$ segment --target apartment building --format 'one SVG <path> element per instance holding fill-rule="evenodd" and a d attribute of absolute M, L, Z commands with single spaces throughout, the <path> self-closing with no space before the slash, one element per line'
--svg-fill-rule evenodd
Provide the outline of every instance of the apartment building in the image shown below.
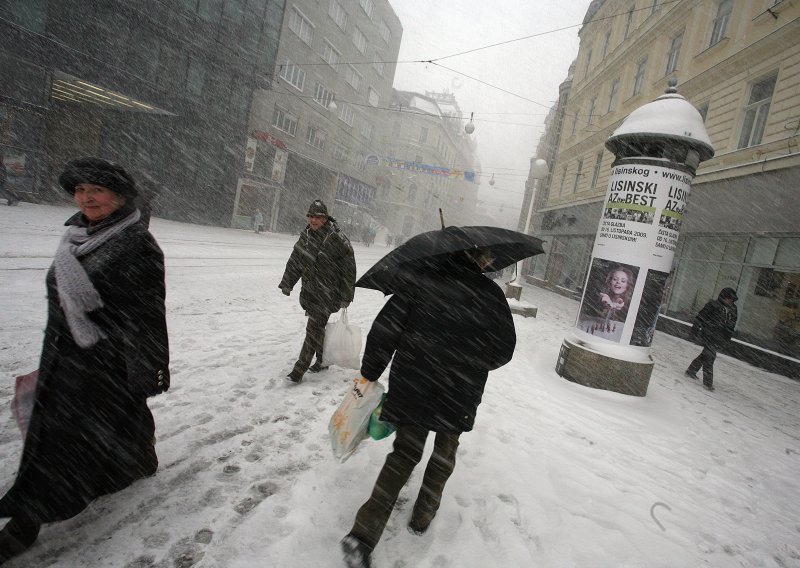
<path fill-rule="evenodd" d="M 283 0 L 185 0 L 169 2 L 158 0 L 32 0 L 26 1 L 0 0 L 0 153 L 9 172 L 8 183 L 26 201 L 58 201 L 64 197 L 56 182 L 64 162 L 79 155 L 98 155 L 120 162 L 140 180 L 160 189 L 160 197 L 152 203 L 154 215 L 194 222 L 228 225 L 233 211 L 235 192 L 246 147 L 247 120 L 253 89 L 273 71 L 284 4 Z"/>
<path fill-rule="evenodd" d="M 256 207 L 264 210 L 270 230 L 294 232 L 303 219 L 308 203 L 315 198 L 323 199 L 339 222 L 355 238 L 370 224 L 376 190 L 374 176 L 367 171 L 367 156 L 384 154 L 378 145 L 388 124 L 388 110 L 402 33 L 401 23 L 387 0 L 294 0 L 286 3 L 275 68 L 269 85 L 257 92 L 252 105 L 249 124 L 249 159 L 239 181 L 234 225 L 247 225 Z"/>
<path fill-rule="evenodd" d="M 739 318 L 735 346 L 748 352 L 751 360 L 773 358 L 788 374 L 797 373 L 800 356 L 800 236 L 796 220 L 800 214 L 798 133 L 800 129 L 800 4 L 788 0 L 595 0 L 589 7 L 580 32 L 580 47 L 573 74 L 564 84 L 551 128 L 550 144 L 539 152 L 552 151 L 551 175 L 538 185 L 532 231 L 548 241 L 548 251 L 528 265 L 529 281 L 577 297 L 581 296 L 613 157 L 603 143 L 632 111 L 662 95 L 670 78 L 678 79 L 678 91 L 702 113 L 716 156 L 699 165 L 658 326 L 682 334 L 700 307 L 726 285 L 739 290 Z"/>

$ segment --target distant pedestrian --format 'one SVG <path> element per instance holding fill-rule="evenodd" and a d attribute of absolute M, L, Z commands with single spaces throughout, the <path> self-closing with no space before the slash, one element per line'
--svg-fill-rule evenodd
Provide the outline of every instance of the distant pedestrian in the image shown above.
<path fill-rule="evenodd" d="M 401 490 L 420 461 L 430 431 L 435 433 L 433 453 L 429 459 L 408 526 L 416 534 L 425 533 L 437 512 L 445 486 L 455 467 L 460 434 L 472 430 L 489 372 L 511 361 L 516 342 L 514 324 L 508 304 L 500 288 L 481 274 L 493 259 L 486 248 L 455 252 L 440 265 L 419 271 L 414 280 L 417 284 L 393 295 L 377 316 L 369 332 L 361 368 L 362 376 L 371 381 L 378 380 L 390 362 L 389 387 L 381 418 L 396 426 L 396 438 L 369 498 L 358 511 L 351 532 L 340 542 L 349 568 L 369 568 L 371 552 L 379 541 Z"/>
<path fill-rule="evenodd" d="M 326 325 L 331 314 L 349 305 L 353 301 L 356 272 L 354 253 L 349 239 L 339 228 L 334 218 L 330 217 L 324 202 L 316 200 L 310 205 L 307 215 L 308 223 L 294 246 L 279 286 L 283 294 L 289 296 L 297 281 L 302 279 L 299 301 L 308 318 L 305 339 L 298 358 L 292 370 L 286 378 L 295 383 L 299 383 L 306 371 L 317 372 L 323 369 L 323 347 Z M 317 360 L 312 366 L 311 362 L 315 353 Z"/>
<path fill-rule="evenodd" d="M 0 195 L 6 198 L 8 206 L 12 206 L 17 204 L 19 200 L 15 192 L 9 188 L 6 187 L 7 179 L 7 170 L 5 164 L 4 166 L 2 155 L 0 155 Z"/>
<path fill-rule="evenodd" d="M 259 234 L 264 228 L 264 215 L 260 209 L 256 209 L 254 216 L 253 222 L 254 226 L 254 233 Z"/>
<path fill-rule="evenodd" d="M 139 186 L 139 194 L 136 201 L 140 214 L 140 222 L 144 227 L 149 229 L 153 203 L 158 197 L 160 193 L 160 187 L 154 182 L 150 180 L 144 180 Z"/>
<path fill-rule="evenodd" d="M 703 346 L 702 352 L 690 364 L 685 373 L 690 378 L 697 379 L 696 373 L 702 368 L 703 372 L 703 386 L 710 391 L 714 391 L 713 380 L 713 365 L 719 348 L 729 342 L 734 332 L 738 315 L 738 311 L 735 302 L 739 299 L 734 289 L 727 287 L 721 290 L 717 299 L 707 302 L 696 317 L 693 326 L 693 333 Z"/>

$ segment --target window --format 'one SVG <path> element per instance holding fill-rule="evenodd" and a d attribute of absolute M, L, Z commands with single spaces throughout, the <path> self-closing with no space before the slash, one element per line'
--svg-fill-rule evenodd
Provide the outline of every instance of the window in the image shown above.
<path fill-rule="evenodd" d="M 591 66 L 591 61 L 593 53 L 592 49 L 590 48 L 587 55 L 585 69 L 584 76 L 585 80 L 588 76 Z"/>
<path fill-rule="evenodd" d="M 627 13 L 625 27 L 623 37 L 623 39 L 627 39 L 631 30 L 632 21 L 633 15 L 633 10 L 631 10 Z"/>
<path fill-rule="evenodd" d="M 659 0 L 652 0 L 651 9 L 651 15 L 655 13 L 658 7 L 658 4 Z"/>
<path fill-rule="evenodd" d="M 362 137 L 368 141 L 371 141 L 374 133 L 374 125 L 366 120 L 362 120 L 361 123 L 360 133 Z"/>
<path fill-rule="evenodd" d="M 559 191 L 559 195 L 563 194 L 563 190 L 567 172 L 567 168 L 565 165 L 562 169 L 562 173 L 560 182 Z"/>
<path fill-rule="evenodd" d="M 289 29 L 293 31 L 298 37 L 307 44 L 311 45 L 313 38 L 313 32 L 314 26 L 306 16 L 297 8 L 293 7 L 289 17 Z"/>
<path fill-rule="evenodd" d="M 373 61 L 373 67 L 379 76 L 383 77 L 385 68 L 385 63 L 381 54 L 375 53 L 375 61 Z"/>
<path fill-rule="evenodd" d="M 342 31 L 346 30 L 347 17 L 347 13 L 341 5 L 337 0 L 331 0 L 330 2 L 328 14 Z"/>
<path fill-rule="evenodd" d="M 704 123 L 706 122 L 706 120 L 709 108 L 709 103 L 707 102 L 696 107 L 701 116 Z"/>
<path fill-rule="evenodd" d="M 637 69 L 634 78 L 634 82 L 632 96 L 638 95 L 641 91 L 644 80 L 647 59 L 642 59 L 637 65 Z"/>
<path fill-rule="evenodd" d="M 207 75 L 207 68 L 203 63 L 195 59 L 190 59 L 187 70 L 186 81 L 186 89 L 190 94 L 198 96 L 202 95 L 203 87 L 204 87 Z"/>
<path fill-rule="evenodd" d="M 751 85 L 747 104 L 744 109 L 744 115 L 738 148 L 750 147 L 761 143 L 777 78 L 776 74 L 756 82 Z"/>
<path fill-rule="evenodd" d="M 203 19 L 209 22 L 215 22 L 219 20 L 222 6 L 222 0 L 199 0 L 197 11 L 198 15 Z"/>
<path fill-rule="evenodd" d="M 733 7 L 733 0 L 723 0 L 718 4 L 717 14 L 714 20 L 709 45 L 709 47 L 714 45 L 724 38 L 726 35 L 729 22 Z"/>
<path fill-rule="evenodd" d="M 609 98 L 608 103 L 607 112 L 611 112 L 614 108 L 615 100 L 617 94 L 619 83 L 619 78 L 616 78 L 611 82 L 609 94 Z"/>
<path fill-rule="evenodd" d="M 672 39 L 668 53 L 665 75 L 667 75 L 673 72 L 677 69 L 684 31 L 682 31 Z"/>
<path fill-rule="evenodd" d="M 575 135 L 577 128 L 578 116 L 577 112 L 572 118 L 573 118 L 571 131 L 571 135 Z"/>
<path fill-rule="evenodd" d="M 305 72 L 297 65 L 287 59 L 285 64 L 281 66 L 281 71 L 279 76 L 296 88 L 301 91 L 303 90 L 305 77 Z"/>
<path fill-rule="evenodd" d="M 309 126 L 307 130 L 306 143 L 311 146 L 320 150 L 324 150 L 326 136 L 325 132 L 317 127 L 313 126 Z"/>
<path fill-rule="evenodd" d="M 351 106 L 343 103 L 341 106 L 338 117 L 342 121 L 351 126 L 353 125 L 354 117 L 354 112 Z"/>
<path fill-rule="evenodd" d="M 368 93 L 368 102 L 371 106 L 376 107 L 379 105 L 380 99 L 380 95 L 376 90 L 369 86 Z"/>
<path fill-rule="evenodd" d="M 423 143 L 427 142 L 428 132 L 429 132 L 427 127 L 421 127 L 419 139 L 419 143 Z"/>
<path fill-rule="evenodd" d="M 224 4 L 223 11 L 223 17 L 227 18 L 231 22 L 237 25 L 241 25 L 244 21 L 245 10 L 244 0 L 229 0 Z"/>
<path fill-rule="evenodd" d="M 361 54 L 365 54 L 366 48 L 366 38 L 361 30 L 357 27 L 355 27 L 353 33 L 353 43 Z"/>
<path fill-rule="evenodd" d="M 332 156 L 333 154 L 333 159 L 342 162 L 347 162 L 349 159 L 349 149 L 345 146 L 337 142 L 333 144 L 333 149 Z"/>
<path fill-rule="evenodd" d="M 611 31 L 609 30 L 606 35 L 605 38 L 602 51 L 601 60 L 604 60 L 608 52 L 608 50 L 610 42 L 611 35 Z"/>
<path fill-rule="evenodd" d="M 365 171 L 366 169 L 366 154 L 359 152 L 356 159 L 356 163 L 355 164 L 357 169 L 361 171 Z"/>
<path fill-rule="evenodd" d="M 284 109 L 278 106 L 275 106 L 273 117 L 272 125 L 276 128 L 293 136 L 295 136 L 297 125 L 297 118 Z"/>
<path fill-rule="evenodd" d="M 390 29 L 384 20 L 382 19 L 379 24 L 379 33 L 384 42 L 389 43 L 391 37 L 391 33 Z"/>
<path fill-rule="evenodd" d="M 374 7 L 373 0 L 359 0 L 359 4 L 370 19 L 372 19 Z"/>
<path fill-rule="evenodd" d="M 333 45 L 326 40 L 323 44 L 322 59 L 332 66 L 337 65 L 340 59 L 340 54 L 333 46 Z"/>
<path fill-rule="evenodd" d="M 317 83 L 314 96 L 314 100 L 323 107 L 327 109 L 327 108 L 334 98 L 334 94 L 330 91 L 323 85 L 321 83 Z"/>
<path fill-rule="evenodd" d="M 359 90 L 360 84 L 362 77 L 356 70 L 352 65 L 348 65 L 345 71 L 345 78 L 348 84 L 349 84 L 357 91 Z"/>
<path fill-rule="evenodd" d="M 590 103 L 590 107 L 587 120 L 587 124 L 590 125 L 593 123 L 593 118 L 595 113 L 597 97 L 595 97 L 597 96 L 593 97 Z"/>
<path fill-rule="evenodd" d="M 582 160 L 578 160 L 577 165 L 574 184 L 573 189 L 573 193 L 577 191 L 578 186 L 580 179 L 582 175 L 583 160 L 581 159 Z"/>
<path fill-rule="evenodd" d="M 593 188 L 597 186 L 603 155 L 603 151 L 600 151 L 597 155 L 592 177 L 591 188 Z"/>

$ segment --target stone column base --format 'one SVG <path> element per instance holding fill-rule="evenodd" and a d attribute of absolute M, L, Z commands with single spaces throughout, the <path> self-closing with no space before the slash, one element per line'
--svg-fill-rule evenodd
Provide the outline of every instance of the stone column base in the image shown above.
<path fill-rule="evenodd" d="M 652 359 L 646 363 L 621 360 L 591 350 L 586 347 L 565 339 L 562 344 L 555 371 L 562 377 L 572 382 L 586 386 L 636 396 L 645 396 L 654 365 Z"/>

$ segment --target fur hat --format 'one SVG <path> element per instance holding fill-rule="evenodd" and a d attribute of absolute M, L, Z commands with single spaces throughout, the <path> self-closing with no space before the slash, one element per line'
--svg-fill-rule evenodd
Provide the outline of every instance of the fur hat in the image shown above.
<path fill-rule="evenodd" d="M 310 204 L 308 211 L 307 216 L 328 216 L 328 211 L 326 206 L 321 200 L 317 199 Z"/>
<path fill-rule="evenodd" d="M 102 186 L 116 193 L 127 197 L 134 198 L 138 195 L 137 187 L 132 177 L 120 166 L 110 161 L 101 158 L 91 157 L 84 157 L 69 161 L 59 178 L 59 185 L 72 196 L 75 192 L 75 185 L 82 183 L 87 183 Z"/>

